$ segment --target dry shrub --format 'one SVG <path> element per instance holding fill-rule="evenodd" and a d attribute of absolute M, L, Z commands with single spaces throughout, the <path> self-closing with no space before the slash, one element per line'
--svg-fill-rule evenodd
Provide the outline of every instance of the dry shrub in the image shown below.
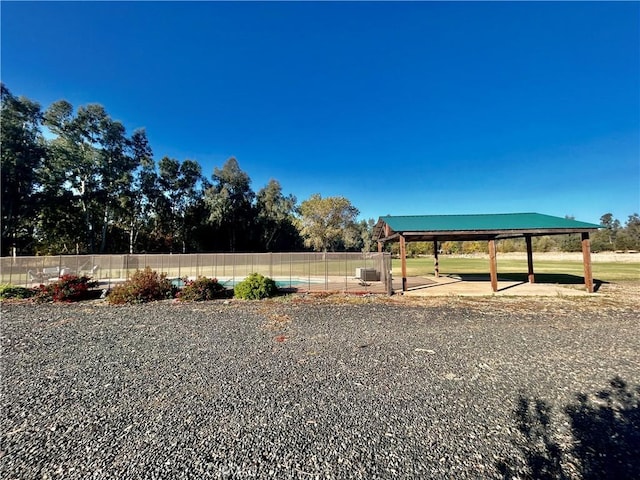
<path fill-rule="evenodd" d="M 111 291 L 107 298 L 108 302 L 114 304 L 135 304 L 173 298 L 177 291 L 177 287 L 173 286 L 167 278 L 165 274 L 159 274 L 147 267 L 143 270 L 137 270 L 130 279 L 125 282 L 114 287 Z"/>

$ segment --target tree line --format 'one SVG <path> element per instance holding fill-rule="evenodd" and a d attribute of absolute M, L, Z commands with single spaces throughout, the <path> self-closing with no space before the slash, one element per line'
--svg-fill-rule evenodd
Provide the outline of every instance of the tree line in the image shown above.
<path fill-rule="evenodd" d="M 377 249 L 372 237 L 374 219 L 357 221 L 359 211 L 345 197 L 326 197 L 316 194 L 298 204 L 296 197 L 283 192 L 279 181 L 272 179 L 256 193 L 252 190 L 250 178 L 233 156 L 207 178 L 197 160 L 179 160 L 165 156 L 156 162 L 144 128 L 130 133 L 98 103 L 75 108 L 65 100 L 56 101 L 43 111 L 38 103 L 25 97 L 15 97 L 4 84 L 0 84 L 0 145 L 2 198 L 1 255 L 122 253 L 246 251 L 355 250 L 371 251 Z M 623 225 L 608 212 L 599 219 L 604 228 L 592 235 L 592 251 L 640 250 L 640 218 L 636 212 Z M 579 235 L 534 237 L 534 251 L 580 251 Z M 486 242 L 444 242 L 438 248 L 447 253 L 487 252 Z M 526 251 L 523 238 L 499 241 L 498 248 L 503 251 Z M 418 242 L 407 244 L 408 255 L 432 253 L 434 244 Z M 397 250 L 397 244 L 386 244 L 385 249 Z"/>
<path fill-rule="evenodd" d="M 179 160 L 165 156 L 156 162 L 144 128 L 128 134 L 122 122 L 112 119 L 103 106 L 95 103 L 75 108 L 66 100 L 53 102 L 44 112 L 38 103 L 25 97 L 17 97 L 1 84 L 2 255 L 122 253 L 154 252 L 275 251 L 370 249 L 373 221 L 357 221 L 359 211 L 345 197 L 324 197 L 317 193 L 299 204 L 295 196 L 283 192 L 279 181 L 272 179 L 256 193 L 251 189 L 251 180 L 235 158 L 230 158 L 208 178 L 199 163 L 192 159 Z"/>

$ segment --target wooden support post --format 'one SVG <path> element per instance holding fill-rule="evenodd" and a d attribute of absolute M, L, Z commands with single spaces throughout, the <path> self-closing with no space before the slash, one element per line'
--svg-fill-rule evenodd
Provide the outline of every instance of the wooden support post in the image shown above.
<path fill-rule="evenodd" d="M 528 280 L 530 284 L 535 283 L 533 263 L 532 244 L 532 237 L 529 235 L 525 236 L 527 253 L 528 271 Z"/>
<path fill-rule="evenodd" d="M 400 235 L 400 252 L 401 262 L 402 284 L 402 292 L 407 291 L 407 279 L 406 256 L 406 246 L 405 237 L 402 235 Z"/>
<path fill-rule="evenodd" d="M 436 278 L 439 277 L 439 268 L 438 247 L 438 241 L 434 239 L 434 245 L 433 243 L 434 251 L 434 275 Z"/>
<path fill-rule="evenodd" d="M 583 261 L 584 269 L 584 277 L 586 290 L 590 293 L 594 293 L 594 288 L 593 281 L 591 259 L 590 241 L 590 237 L 588 232 L 584 232 L 581 234 L 582 244 Z"/>
<path fill-rule="evenodd" d="M 379 241 L 378 240 L 377 245 L 378 253 L 382 253 L 383 251 L 383 242 Z"/>
<path fill-rule="evenodd" d="M 495 240 L 491 238 L 488 242 L 489 252 L 490 271 L 491 287 L 493 292 L 497 292 L 498 287 L 497 276 L 497 270 L 496 249 Z"/>

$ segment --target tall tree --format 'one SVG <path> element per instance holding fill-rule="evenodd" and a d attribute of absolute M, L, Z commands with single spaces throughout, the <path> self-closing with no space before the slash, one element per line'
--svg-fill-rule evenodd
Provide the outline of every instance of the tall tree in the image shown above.
<path fill-rule="evenodd" d="M 625 225 L 625 230 L 630 239 L 630 248 L 636 250 L 640 250 L 640 217 L 637 212 L 629 216 Z"/>
<path fill-rule="evenodd" d="M 91 254 L 97 250 L 101 253 L 106 249 L 108 229 L 117 221 L 117 216 L 121 211 L 121 197 L 130 191 L 131 174 L 137 165 L 137 161 L 131 153 L 129 139 L 127 139 L 124 126 L 120 122 L 112 120 L 101 105 L 94 104 L 79 107 L 75 115 L 71 104 L 63 100 L 53 103 L 45 113 L 43 122 L 56 136 L 51 143 L 51 153 L 48 168 L 57 178 L 62 173 L 65 179 L 64 184 L 73 196 L 74 204 L 82 213 L 84 231 L 82 237 L 86 238 L 87 249 Z"/>
<path fill-rule="evenodd" d="M 271 179 L 267 185 L 257 192 L 256 206 L 261 238 L 261 247 L 266 251 L 270 251 L 286 249 L 296 249 L 299 243 L 299 236 L 294 224 L 295 220 L 296 200 L 294 195 L 283 196 L 281 185 L 277 180 Z"/>
<path fill-rule="evenodd" d="M 337 242 L 343 242 L 347 247 L 353 244 L 356 218 L 359 213 L 358 209 L 354 207 L 348 199 L 340 196 L 322 198 L 320 194 L 314 194 L 309 198 L 301 203 L 300 208 L 299 230 L 305 241 L 305 245 L 317 251 L 325 252 L 329 249 L 334 249 Z"/>
<path fill-rule="evenodd" d="M 600 219 L 600 223 L 605 227 L 605 231 L 608 237 L 609 244 L 613 245 L 615 242 L 615 238 L 617 234 L 621 227 L 620 221 L 614 218 L 611 213 L 605 213 Z"/>
<path fill-rule="evenodd" d="M 33 219 L 37 211 L 37 202 L 38 172 L 46 155 L 46 151 L 40 128 L 42 117 L 41 108 L 38 104 L 24 97 L 15 98 L 4 84 L 0 84 L 0 162 L 2 197 L 1 203 L 2 215 L 1 239 L 3 255 L 23 250 L 31 241 L 34 227 Z"/>
<path fill-rule="evenodd" d="M 591 247 L 593 251 L 613 250 L 615 246 L 615 241 L 618 231 L 620 228 L 620 223 L 616 218 L 615 220 L 611 213 L 606 213 L 600 217 L 600 224 L 605 227 L 593 233 L 591 237 Z"/>
<path fill-rule="evenodd" d="M 156 211 L 167 230 L 169 247 L 172 252 L 176 244 L 180 246 L 180 252 L 186 253 L 192 226 L 187 220 L 191 211 L 202 201 L 203 190 L 209 187 L 201 172 L 201 166 L 196 162 L 188 159 L 181 163 L 177 160 L 165 157 L 160 160 L 158 166 L 159 172 L 158 181 L 162 194 L 157 200 Z"/>
<path fill-rule="evenodd" d="M 375 224 L 375 220 L 371 218 L 367 220 L 362 220 L 357 224 L 359 237 L 358 239 L 357 246 L 364 252 L 370 252 L 377 248 L 377 246 L 373 240 L 373 231 Z"/>
<path fill-rule="evenodd" d="M 138 167 L 135 172 L 130 172 L 127 184 L 129 188 L 120 197 L 120 209 L 122 213 L 120 217 L 120 228 L 127 233 L 128 251 L 131 255 L 135 252 L 139 234 L 142 229 L 152 221 L 153 212 L 152 207 L 154 199 L 160 194 L 157 185 L 157 175 L 155 171 L 155 164 L 151 147 L 149 143 L 144 129 L 136 129 L 132 135 L 130 141 L 131 154 L 135 163 Z"/>
<path fill-rule="evenodd" d="M 255 223 L 255 211 L 253 207 L 253 202 L 255 195 L 250 186 L 250 177 L 240 167 L 236 159 L 231 156 L 225 163 L 221 169 L 215 168 L 213 175 L 213 185 L 206 192 L 206 202 L 210 212 L 209 221 L 227 238 L 230 251 L 246 248 L 251 245 L 252 230 Z"/>

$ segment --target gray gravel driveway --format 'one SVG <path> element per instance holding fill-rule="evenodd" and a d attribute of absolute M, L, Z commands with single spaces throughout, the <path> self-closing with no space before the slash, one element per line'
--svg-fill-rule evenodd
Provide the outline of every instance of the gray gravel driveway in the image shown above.
<path fill-rule="evenodd" d="M 640 381 L 639 326 L 636 313 L 628 310 L 582 311 L 572 309 L 537 311 L 469 307 L 465 305 L 408 305 L 375 301 L 350 304 L 278 302 L 215 302 L 200 304 L 161 303 L 116 307 L 97 302 L 69 305 L 2 305 L 2 408 L 0 458 L 0 477 L 7 479 L 109 479 L 303 478 L 513 478 L 518 477 L 589 478 L 590 471 L 606 468 L 630 478 L 638 472 L 638 385 Z M 597 440 L 611 450 L 607 465 L 599 466 L 587 456 Z M 615 444 L 605 438 L 588 439 L 603 426 L 618 430 Z M 609 401 L 595 398 L 603 390 L 627 396 Z"/>

